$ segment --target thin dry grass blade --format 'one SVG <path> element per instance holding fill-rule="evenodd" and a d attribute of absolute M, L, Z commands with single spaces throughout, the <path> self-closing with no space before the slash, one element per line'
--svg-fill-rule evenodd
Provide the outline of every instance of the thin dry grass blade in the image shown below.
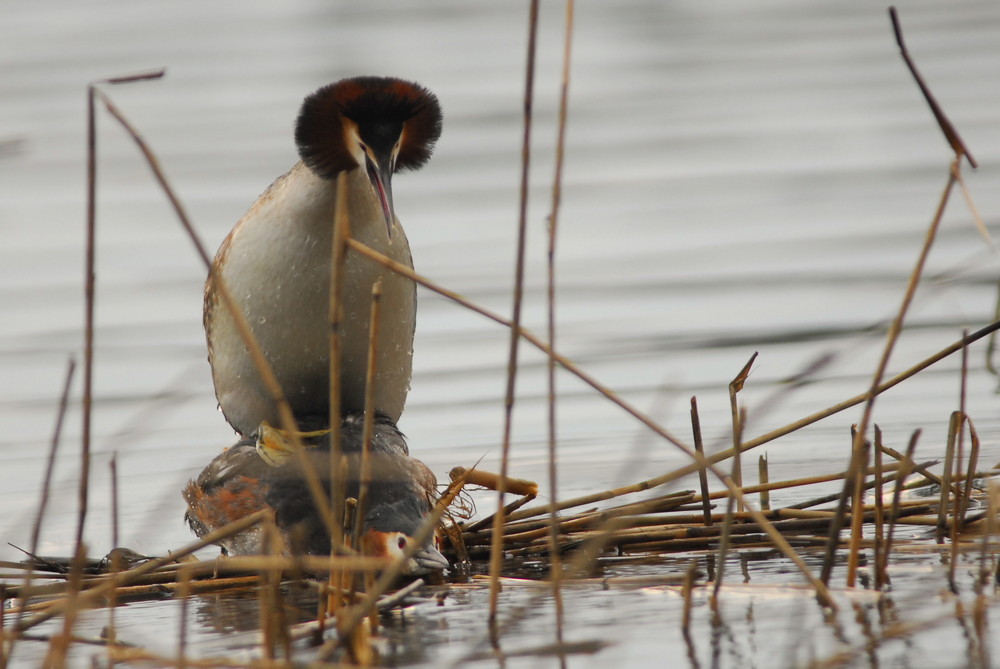
<path fill-rule="evenodd" d="M 502 478 L 508 475 L 509 457 L 518 355 L 519 336 L 523 293 L 526 247 L 533 96 L 539 1 L 532 0 L 529 12 L 529 30 L 525 81 L 521 175 L 515 277 L 506 388 L 504 407 L 505 408 L 500 471 Z M 500 587 L 499 581 L 502 565 L 502 544 L 498 542 L 492 549 L 490 564 L 491 585 L 489 603 L 489 624 L 494 636 L 494 645 L 499 641 L 496 636 L 498 603 Z M 497 511 L 495 517 L 495 536 L 500 536 L 504 518 L 504 479 L 500 478 L 500 487 L 497 493 Z"/>

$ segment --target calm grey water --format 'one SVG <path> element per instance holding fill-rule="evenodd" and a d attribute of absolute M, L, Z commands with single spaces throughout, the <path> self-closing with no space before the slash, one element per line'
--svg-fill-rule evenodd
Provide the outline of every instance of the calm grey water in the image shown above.
<path fill-rule="evenodd" d="M 884 6 L 868 2 L 581 2 L 577 9 L 563 205 L 559 220 L 559 350 L 683 439 L 688 439 L 688 397 L 698 395 L 706 435 L 724 445 L 729 423 L 727 384 L 755 350 L 761 352 L 743 395 L 751 437 L 864 391 L 882 347 L 878 330 L 894 313 L 947 175 L 950 152 L 896 51 Z M 296 160 L 290 129 L 301 97 L 321 85 L 355 73 L 390 74 L 417 80 L 438 93 L 447 121 L 431 164 L 394 182 L 395 198 L 420 272 L 498 312 L 510 313 L 519 174 L 526 6 L 508 3 L 298 2 L 5 2 L 0 10 L 0 298 L 6 316 L 0 325 L 0 478 L 5 504 L 0 539 L 27 547 L 67 360 L 81 351 L 85 156 L 85 86 L 90 80 L 166 66 L 166 79 L 107 90 L 151 144 L 207 245 L 213 249 L 259 193 Z M 203 269 L 131 141 L 103 112 L 99 119 L 99 226 L 93 480 L 87 535 L 92 554 L 110 549 L 108 461 L 117 454 L 122 499 L 120 544 L 157 555 L 188 542 L 178 490 L 234 436 L 215 407 L 200 321 Z M 457 464 L 497 467 L 508 332 L 427 292 L 421 291 L 412 393 L 400 426 L 439 478 Z M 909 45 L 922 72 L 982 166 L 965 174 L 969 189 L 994 237 L 1000 229 L 1000 5 L 987 1 L 942 4 L 925 0 L 898 3 Z M 998 261 L 956 192 L 889 370 L 900 371 L 992 319 Z M 560 497 L 652 477 L 684 462 L 680 454 L 567 373 L 559 376 Z M 562 7 L 543 2 L 537 71 L 526 324 L 544 333 L 544 263 L 562 46 Z M 876 415 L 889 443 L 900 447 L 921 426 L 921 457 L 940 454 L 949 413 L 958 406 L 958 360 L 948 359 L 880 399 Z M 527 348 L 522 353 L 511 467 L 516 476 L 544 478 L 546 440 L 544 358 Z M 772 480 L 842 467 L 856 408 L 768 446 Z M 69 554 L 75 517 L 80 423 L 78 374 L 42 535 L 42 553 Z M 455 630 L 417 660 L 433 664 L 463 655 L 483 631 L 482 600 L 475 594 L 419 620 Z M 968 403 L 990 464 L 1000 459 L 996 380 L 984 371 L 984 345 L 971 350 Z M 683 653 L 678 640 L 638 628 L 612 651 L 635 667 L 651 656 Z M 719 665 L 785 666 L 788 656 L 769 656 L 758 648 L 722 657 Z M 643 611 L 668 628 L 679 614 L 676 599 L 641 597 Z M 793 390 L 783 382 L 825 355 L 831 361 Z M 528 621 L 539 644 L 551 617 L 542 606 Z M 164 605 L 131 607 L 138 631 Z M 611 655 L 574 658 L 573 666 L 603 666 Z M 584 618 L 578 638 L 600 636 Z M 20 555 L 3 543 L 0 560 Z"/>

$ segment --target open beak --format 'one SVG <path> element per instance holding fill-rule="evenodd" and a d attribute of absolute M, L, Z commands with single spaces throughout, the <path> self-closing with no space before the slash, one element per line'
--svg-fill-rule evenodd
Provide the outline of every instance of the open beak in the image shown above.
<path fill-rule="evenodd" d="M 372 160 L 370 156 L 366 158 L 367 174 L 378 196 L 386 223 L 387 234 L 391 239 L 394 220 L 394 213 L 391 184 L 392 168 L 393 159 L 391 154 L 377 155 L 377 162 Z"/>

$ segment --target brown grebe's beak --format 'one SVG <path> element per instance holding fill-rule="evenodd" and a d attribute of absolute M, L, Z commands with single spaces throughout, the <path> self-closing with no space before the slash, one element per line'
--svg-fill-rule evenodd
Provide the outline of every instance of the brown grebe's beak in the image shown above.
<path fill-rule="evenodd" d="M 394 221 L 394 211 L 392 194 L 391 179 L 394 167 L 395 159 L 390 151 L 376 156 L 374 161 L 370 155 L 365 158 L 367 174 L 378 196 L 386 224 L 387 234 L 391 240 Z"/>

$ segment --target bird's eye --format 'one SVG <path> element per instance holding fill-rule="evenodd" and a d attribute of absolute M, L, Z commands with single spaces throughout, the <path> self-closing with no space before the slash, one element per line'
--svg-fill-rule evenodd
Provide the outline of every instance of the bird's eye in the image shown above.
<path fill-rule="evenodd" d="M 407 544 L 406 538 L 401 536 L 397 538 L 397 546 L 400 550 L 404 550 Z"/>

